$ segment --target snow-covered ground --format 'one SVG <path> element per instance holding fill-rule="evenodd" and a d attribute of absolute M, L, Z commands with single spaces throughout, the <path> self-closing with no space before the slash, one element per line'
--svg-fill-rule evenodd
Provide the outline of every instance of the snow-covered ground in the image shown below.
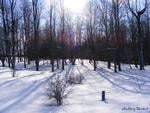
<path fill-rule="evenodd" d="M 34 71 L 35 66 L 30 66 L 29 65 L 27 69 L 23 69 L 22 66 L 24 64 L 18 64 L 17 67 L 16 77 L 12 78 L 11 70 L 7 68 L 0 67 L 0 113 L 150 113 L 150 67 L 146 67 L 145 71 L 140 71 L 137 69 L 132 69 L 127 65 L 123 65 L 123 72 L 114 73 L 112 69 L 107 69 L 107 65 L 103 62 L 99 62 L 97 72 L 93 71 L 93 67 L 88 61 L 84 61 L 84 65 L 81 65 L 79 61 L 77 61 L 75 66 L 67 65 L 65 71 L 57 70 L 52 74 L 51 69 L 47 64 L 43 65 L 41 64 L 39 72 Z M 72 74 L 77 75 L 82 74 L 85 78 L 82 84 L 75 85 L 70 95 L 64 100 L 64 104 L 58 107 L 56 106 L 51 106 L 45 95 L 45 89 L 47 81 L 52 77 L 56 75 L 54 74 L 64 75 L 68 74 Z M 101 93 L 104 89 L 106 92 L 106 102 L 101 102 Z"/>

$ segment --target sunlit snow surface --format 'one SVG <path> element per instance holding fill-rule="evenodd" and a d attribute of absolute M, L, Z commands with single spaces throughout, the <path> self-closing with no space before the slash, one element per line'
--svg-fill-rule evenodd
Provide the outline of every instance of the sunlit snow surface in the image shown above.
<path fill-rule="evenodd" d="M 140 71 L 134 68 L 130 69 L 129 65 L 123 65 L 123 72 L 114 73 L 113 69 L 107 69 L 107 63 L 101 62 L 98 63 L 98 68 L 96 72 L 93 71 L 93 67 L 88 61 L 84 61 L 84 65 L 80 65 L 80 61 L 77 60 L 75 66 L 69 65 L 66 66 L 66 71 L 56 70 L 53 74 L 51 71 L 51 67 L 45 63 L 41 62 L 40 71 L 38 72 L 34 71 L 35 69 L 34 64 L 32 64 L 25 69 L 23 67 L 23 63 L 17 64 L 17 68 L 16 77 L 14 78 L 11 77 L 11 70 L 7 68 L 0 67 L 0 113 L 150 113 L 150 68 L 148 65 L 144 71 Z M 55 75 L 55 73 L 61 75 L 65 75 L 69 70 L 73 70 L 71 74 L 76 75 L 80 74 L 84 75 L 85 79 L 82 84 L 75 85 L 72 92 L 64 102 L 63 106 L 58 107 L 49 105 L 52 104 L 48 101 L 45 95 L 45 90 L 46 84 L 49 78 Z M 102 89 L 106 91 L 106 102 L 101 102 L 101 93 Z"/>

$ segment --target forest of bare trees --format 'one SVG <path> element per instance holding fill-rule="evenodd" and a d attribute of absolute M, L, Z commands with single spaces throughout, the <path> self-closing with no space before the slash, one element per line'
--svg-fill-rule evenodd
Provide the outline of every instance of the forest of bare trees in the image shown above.
<path fill-rule="evenodd" d="M 88 59 L 93 65 L 95 71 L 97 67 L 97 61 L 108 61 L 108 68 L 114 67 L 115 72 L 123 70 L 122 69 L 120 64 L 125 63 L 130 65 L 132 64 L 141 70 L 144 70 L 145 65 L 150 65 L 150 5 L 150 0 L 88 0 L 88 3 L 86 7 L 85 15 L 73 17 L 69 11 L 70 10 L 65 9 L 63 4 L 63 0 L 50 0 L 50 4 L 48 8 L 44 7 L 42 0 L 0 0 L 0 60 L 3 67 L 7 66 L 11 68 L 14 72 L 13 76 L 15 76 L 15 66 L 16 62 L 24 62 L 24 66 L 26 69 L 26 65 L 30 65 L 31 60 L 35 62 L 36 69 L 35 70 L 39 71 L 39 61 L 44 60 L 50 60 L 52 71 L 55 71 L 55 65 L 59 68 L 65 69 L 66 61 L 69 59 L 74 66 L 76 59 Z"/>

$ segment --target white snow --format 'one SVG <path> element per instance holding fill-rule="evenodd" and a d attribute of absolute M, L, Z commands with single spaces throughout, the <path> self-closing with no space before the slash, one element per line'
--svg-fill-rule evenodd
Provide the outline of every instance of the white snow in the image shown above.
<path fill-rule="evenodd" d="M 65 71 L 57 70 L 53 73 L 51 72 L 51 68 L 49 65 L 41 63 L 40 69 L 41 70 L 37 72 L 33 70 L 36 68 L 32 64 L 25 69 L 23 67 L 22 63 L 17 64 L 16 78 L 12 78 L 12 73 L 10 69 L 6 68 L 0 67 L 0 113 L 150 113 L 150 68 L 148 65 L 144 71 L 139 71 L 141 70 L 135 68 L 131 69 L 128 65 L 123 65 L 123 72 L 114 73 L 112 69 L 107 69 L 107 66 L 105 62 L 99 62 L 97 72 L 93 71 L 93 66 L 89 62 L 85 60 L 83 65 L 77 60 L 75 66 L 67 65 Z M 82 74 L 85 78 L 82 84 L 78 84 L 74 86 L 71 94 L 64 100 L 64 104 L 61 106 L 50 106 L 50 101 L 46 98 L 45 94 L 45 90 L 46 84 L 49 78 L 55 76 L 55 74 L 63 75 L 70 74 L 79 75 L 77 74 Z M 104 89 L 106 92 L 106 102 L 101 101 L 101 93 Z"/>

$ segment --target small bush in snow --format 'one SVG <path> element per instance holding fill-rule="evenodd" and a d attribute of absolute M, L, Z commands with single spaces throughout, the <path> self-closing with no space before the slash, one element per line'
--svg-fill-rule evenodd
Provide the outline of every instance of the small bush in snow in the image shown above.
<path fill-rule="evenodd" d="M 70 89 L 70 91 L 67 89 L 69 86 L 66 81 L 59 76 L 56 77 L 51 79 L 50 79 L 47 86 L 46 91 L 46 93 L 49 99 L 55 99 L 57 103 L 58 106 L 62 105 L 63 101 L 63 99 L 67 97 L 67 96 L 71 91 Z"/>
<path fill-rule="evenodd" d="M 70 77 L 69 75 L 68 82 L 70 84 L 82 84 L 82 83 L 84 79 L 85 78 L 81 75 L 75 75 L 77 76 L 72 75 Z"/>

